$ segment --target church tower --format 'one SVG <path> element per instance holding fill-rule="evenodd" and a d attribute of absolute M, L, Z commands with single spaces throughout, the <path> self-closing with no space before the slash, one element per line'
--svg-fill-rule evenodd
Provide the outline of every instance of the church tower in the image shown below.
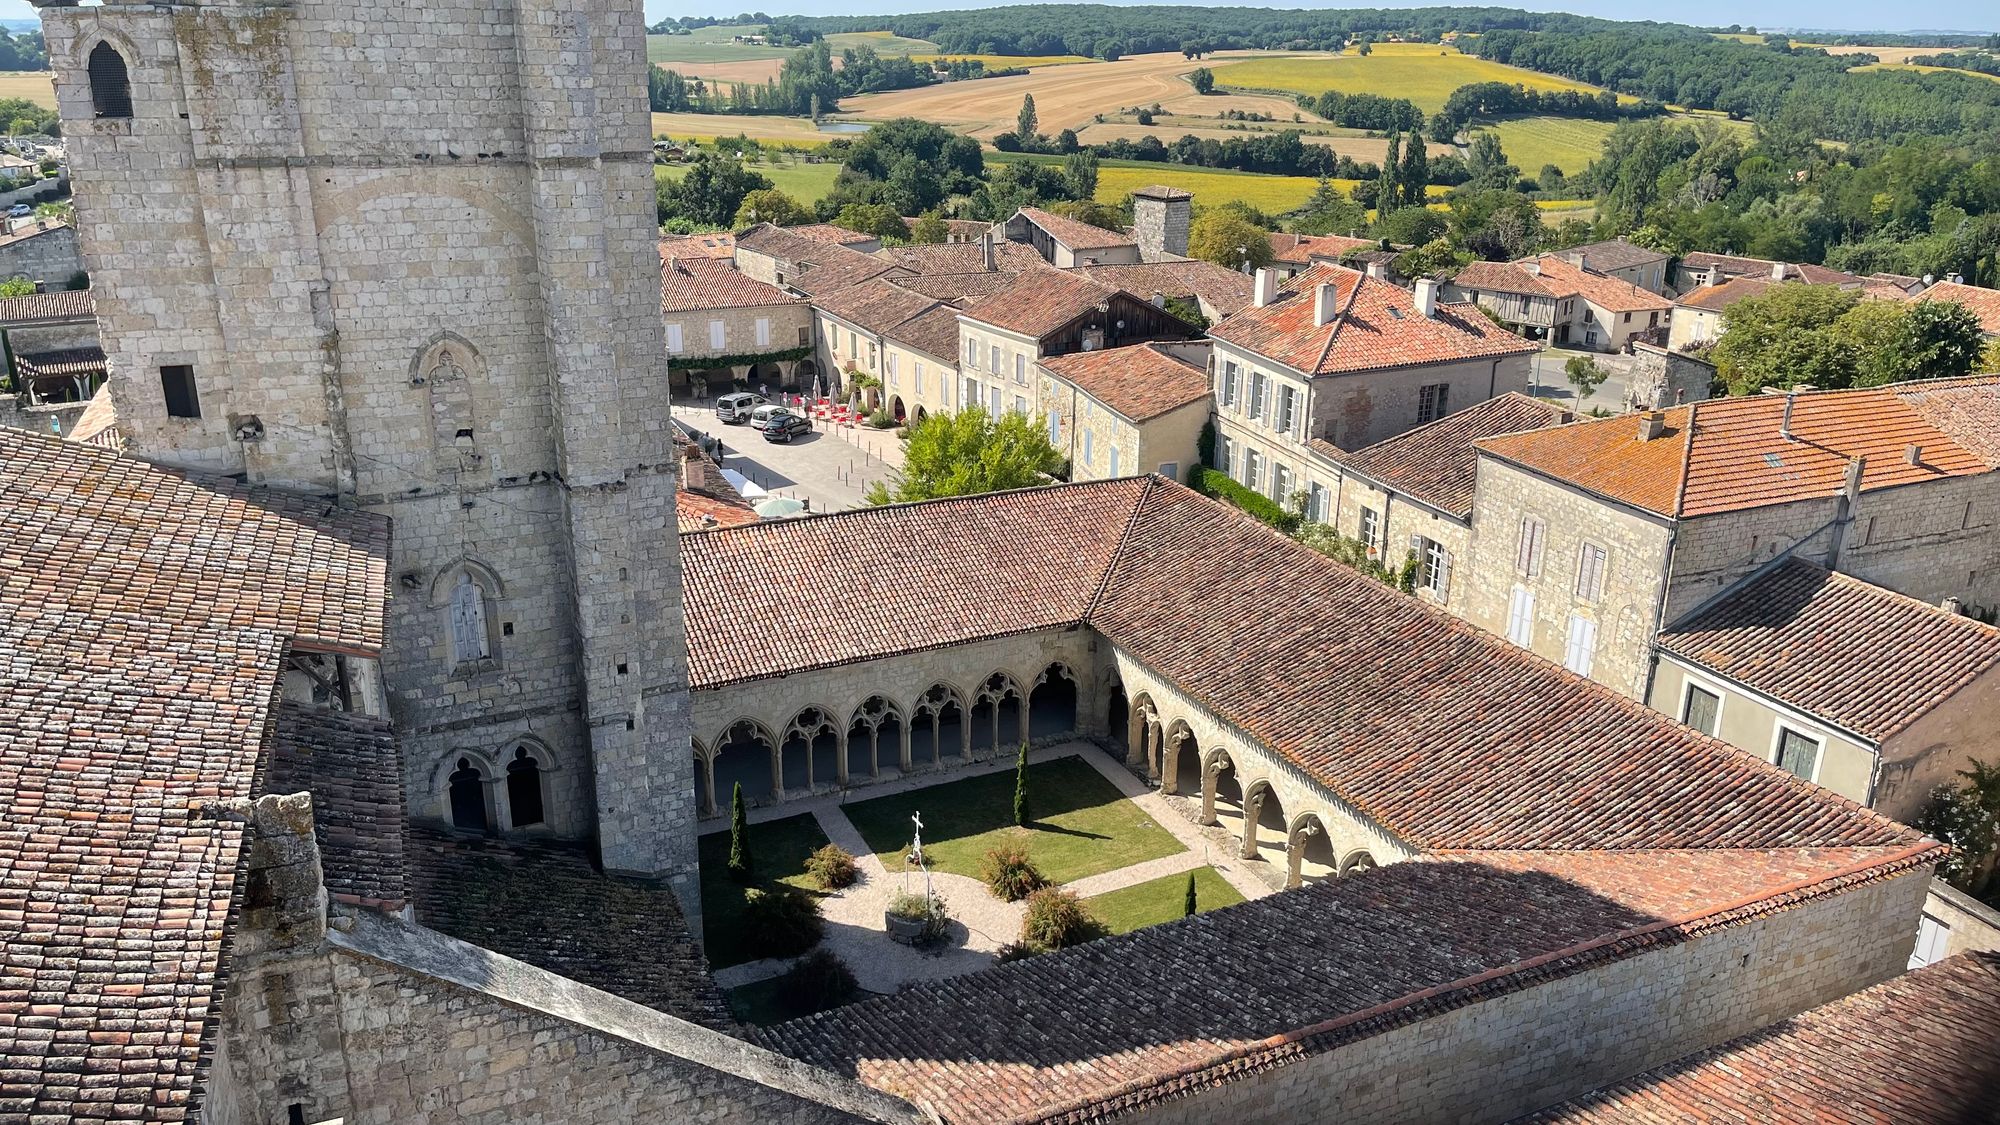
<path fill-rule="evenodd" d="M 606 869 L 671 880 L 694 912 L 693 797 L 676 522 L 641 0 L 266 0 L 253 4 L 111 0 L 93 8 L 40 0 L 120 428 L 134 456 L 325 495 L 394 517 L 390 638 L 383 671 L 404 753 L 411 816 L 470 829 L 597 839 Z"/>

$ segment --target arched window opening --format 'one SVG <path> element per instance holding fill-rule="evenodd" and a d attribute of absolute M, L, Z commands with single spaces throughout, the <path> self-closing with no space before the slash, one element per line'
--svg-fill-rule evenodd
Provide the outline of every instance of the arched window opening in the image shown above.
<path fill-rule="evenodd" d="M 107 42 L 99 42 L 90 53 L 87 66 L 92 95 L 94 114 L 98 119 L 115 118 L 130 118 L 133 114 L 128 70 L 122 55 Z"/>
<path fill-rule="evenodd" d="M 544 823 L 544 806 L 541 768 L 525 747 L 517 748 L 514 760 L 507 767 L 507 782 L 510 817 L 515 828 Z"/>
<path fill-rule="evenodd" d="M 484 832 L 488 827 L 484 789 L 484 779 L 468 758 L 460 758 L 456 770 L 449 776 L 449 795 L 452 823 L 455 828 Z"/>
<path fill-rule="evenodd" d="M 451 592 L 449 606 L 449 617 L 454 665 L 487 659 L 490 655 L 490 642 L 484 603 L 484 593 L 469 573 L 461 572 Z"/>

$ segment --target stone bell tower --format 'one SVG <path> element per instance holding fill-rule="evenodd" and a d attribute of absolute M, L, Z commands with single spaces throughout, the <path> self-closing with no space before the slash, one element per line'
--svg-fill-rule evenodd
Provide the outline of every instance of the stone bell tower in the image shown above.
<path fill-rule="evenodd" d="M 265 0 L 256 4 L 111 0 L 93 8 L 40 0 L 121 432 L 134 455 L 327 496 L 394 517 L 389 644 L 383 668 L 404 753 L 411 815 L 475 830 L 597 839 L 607 869 L 673 880 L 693 905 L 693 798 L 665 349 L 663 345 L 641 0 Z M 299 575 L 302 596 L 327 576 Z"/>

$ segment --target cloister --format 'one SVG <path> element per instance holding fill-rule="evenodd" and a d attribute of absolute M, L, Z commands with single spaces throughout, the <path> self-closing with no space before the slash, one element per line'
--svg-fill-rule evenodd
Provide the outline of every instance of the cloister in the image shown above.
<path fill-rule="evenodd" d="M 703 818 L 725 816 L 737 785 L 750 805 L 769 805 L 823 793 L 852 790 L 932 770 L 946 776 L 960 766 L 1010 756 L 1023 741 L 1036 745 L 1083 739 L 1106 747 L 1165 794 L 1182 799 L 1195 822 L 1227 832 L 1242 859 L 1261 859 L 1291 887 L 1411 857 L 1413 850 L 1294 765 L 1086 629 L 978 642 L 694 693 L 694 785 Z"/>

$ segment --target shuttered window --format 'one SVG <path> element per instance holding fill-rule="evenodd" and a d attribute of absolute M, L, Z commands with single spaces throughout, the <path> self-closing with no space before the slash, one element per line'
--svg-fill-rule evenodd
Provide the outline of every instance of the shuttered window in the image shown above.
<path fill-rule="evenodd" d="M 1537 517 L 1530 516 L 1522 518 L 1517 549 L 1517 573 L 1527 577 L 1537 577 L 1541 574 L 1546 527 L 1543 520 Z"/>
<path fill-rule="evenodd" d="M 1507 636 L 1510 641 L 1524 648 L 1532 647 L 1533 619 L 1535 599 L 1533 592 L 1523 587 L 1518 586 L 1513 589 L 1510 601 Z"/>
<path fill-rule="evenodd" d="M 1572 615 L 1570 619 L 1568 641 L 1564 663 L 1566 668 L 1580 675 L 1589 676 L 1594 665 L 1594 654 L 1597 626 L 1594 620 L 1578 615 Z"/>
<path fill-rule="evenodd" d="M 1721 700 L 1719 695 L 1698 685 L 1690 684 L 1681 719 L 1686 725 L 1711 736 L 1716 734 Z"/>
<path fill-rule="evenodd" d="M 1579 598 L 1592 603 L 1598 602 L 1602 596 L 1607 557 L 1605 549 L 1595 544 L 1585 542 L 1580 549 L 1575 593 Z"/>

